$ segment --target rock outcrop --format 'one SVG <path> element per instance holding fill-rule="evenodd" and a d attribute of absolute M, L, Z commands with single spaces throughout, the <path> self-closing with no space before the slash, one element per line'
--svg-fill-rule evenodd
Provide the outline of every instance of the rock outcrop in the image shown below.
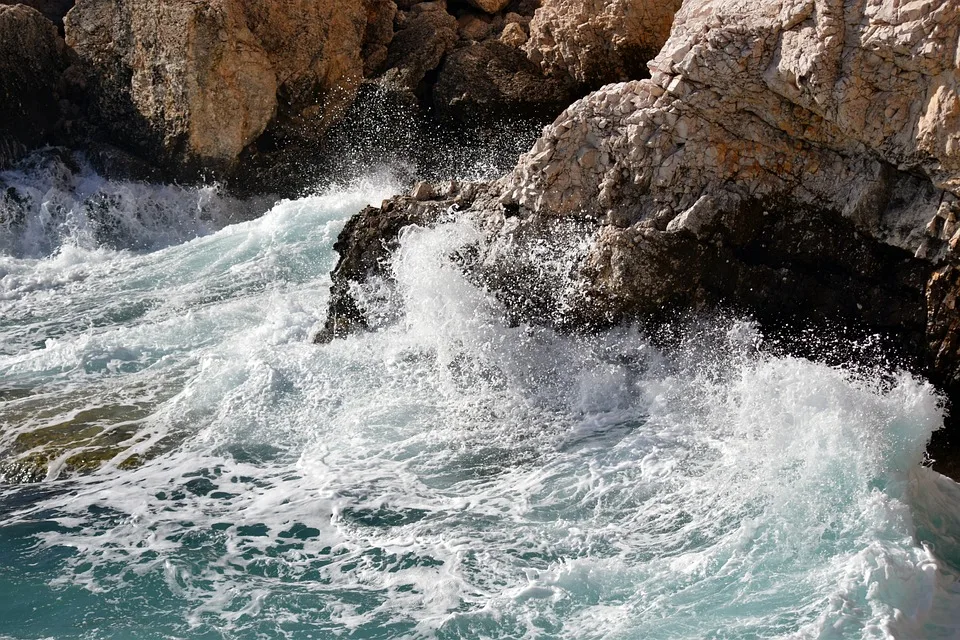
<path fill-rule="evenodd" d="M 33 8 L 22 5 L 0 5 L 0 168 L 5 168 L 20 158 L 29 150 L 47 143 L 60 119 L 61 75 L 69 64 L 69 55 L 53 24 Z"/>
<path fill-rule="evenodd" d="M 668 37 L 675 14 L 680 7 L 681 0 L 545 0 L 529 25 L 529 40 L 523 45 L 531 60 L 541 66 L 548 75 L 569 77 L 582 86 L 597 88 L 603 84 L 647 77 L 646 62 L 654 57 Z"/>
<path fill-rule="evenodd" d="M 626 319 L 651 320 L 671 309 L 733 307 L 753 314 L 773 327 L 788 323 L 845 326 L 862 335 L 885 334 L 901 347 L 907 364 L 928 374 L 959 400 L 960 254 L 960 164 L 960 3 L 920 0 L 916 2 L 832 0 L 698 0 L 685 3 L 677 15 L 670 39 L 650 65 L 651 78 L 608 86 L 575 103 L 554 122 L 510 174 L 495 183 L 471 187 L 478 196 L 461 207 L 486 233 L 468 269 L 523 319 L 576 328 L 600 327 Z M 349 230 L 374 223 L 383 214 L 368 210 Z M 438 218 L 452 203 L 441 198 L 433 203 Z M 333 295 L 331 314 L 343 307 L 343 295 Z M 561 274 L 541 266 L 552 261 L 565 265 Z M 402 199 L 388 206 L 395 218 Z M 422 225 L 424 203 L 417 204 Z"/>
<path fill-rule="evenodd" d="M 479 115 L 488 118 L 523 115 L 535 116 L 545 112 L 559 113 L 569 103 L 572 89 L 569 83 L 561 79 L 545 77 L 538 66 L 528 60 L 522 51 L 499 40 L 490 39 L 474 45 L 460 48 L 449 54 L 439 72 L 433 88 L 433 102 L 436 109 L 448 119 L 464 121 Z"/>
<path fill-rule="evenodd" d="M 69 86 L 77 93 L 74 135 L 66 142 L 80 146 L 108 145 L 163 168 L 172 179 L 223 178 L 241 184 L 240 191 L 271 189 L 271 167 L 282 166 L 281 174 L 292 177 L 322 151 L 328 130 L 348 113 L 363 82 L 375 82 L 420 116 L 471 127 L 493 123 L 504 113 L 533 119 L 536 130 L 582 93 L 590 83 L 631 77 L 663 42 L 676 2 L 606 0 L 579 9 L 573 19 L 585 22 L 578 32 L 566 14 L 532 0 L 485 0 L 448 6 L 446 1 L 351 0 L 341 3 L 311 0 L 78 0 L 65 19 L 65 38 L 81 60 L 67 73 Z M 582 45 L 590 49 L 589 59 L 560 64 L 570 48 Z M 43 5 L 59 18 L 67 0 L 49 1 Z M 583 39 L 588 31 L 605 42 L 602 51 Z M 565 34 L 555 48 L 546 47 L 547 33 Z M 539 44 L 531 50 L 531 34 Z"/>
<path fill-rule="evenodd" d="M 96 97 L 87 116 L 107 131 L 111 140 L 187 175 L 202 170 L 227 171 L 233 167 L 242 151 L 268 131 L 277 140 L 319 136 L 352 98 L 363 75 L 361 46 L 368 22 L 363 3 L 210 0 L 202 2 L 181 2 L 170 0 L 80 0 L 66 18 L 66 40 L 84 62 L 91 94 Z"/>

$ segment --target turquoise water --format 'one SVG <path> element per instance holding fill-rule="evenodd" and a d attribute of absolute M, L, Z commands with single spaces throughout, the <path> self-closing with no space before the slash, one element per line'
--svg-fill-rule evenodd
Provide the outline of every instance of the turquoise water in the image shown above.
<path fill-rule="evenodd" d="M 254 221 L 230 224 L 239 205 L 210 190 L 160 189 L 81 178 L 5 176 L 33 194 L 26 221 L 0 223 L 0 449 L 12 453 L 24 433 L 65 424 L 97 427 L 121 444 L 97 472 L 74 474 L 68 460 L 83 447 L 68 445 L 42 467 L 41 482 L 18 484 L 12 473 L 0 487 L 0 638 L 952 638 L 960 636 L 960 495 L 955 484 L 920 465 L 927 438 L 943 421 L 931 386 L 906 374 L 882 375 L 762 354 L 756 329 L 746 320 L 705 321 L 669 352 L 658 349 L 631 326 L 581 338 L 501 322 L 497 304 L 465 281 L 446 257 L 476 233 L 466 221 L 408 233 L 392 264 L 397 286 L 374 282 L 357 294 L 385 320 L 380 331 L 319 347 L 309 342 L 324 318 L 335 236 L 348 216 L 400 189 L 386 172 L 316 196 L 278 203 Z M 125 464 L 134 452 L 143 464 Z"/>

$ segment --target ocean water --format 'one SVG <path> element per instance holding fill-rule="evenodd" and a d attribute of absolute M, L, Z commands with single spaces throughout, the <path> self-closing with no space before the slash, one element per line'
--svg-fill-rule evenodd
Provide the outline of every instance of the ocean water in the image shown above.
<path fill-rule="evenodd" d="M 760 332 L 743 318 L 703 319 L 667 349 L 629 325 L 586 337 L 505 324 L 496 303 L 464 279 L 447 257 L 476 234 L 466 220 L 408 232 L 391 263 L 397 289 L 361 292 L 390 319 L 378 331 L 319 346 L 309 341 L 324 319 L 335 238 L 348 216 L 402 188 L 386 171 L 302 199 L 277 203 L 249 222 L 234 222 L 241 206 L 211 189 L 160 188 L 103 181 L 91 173 L 65 174 L 54 166 L 2 177 L 17 188 L 0 206 L 0 638 L 536 638 L 541 639 L 960 638 L 960 490 L 921 463 L 926 442 L 944 416 L 932 386 L 905 373 L 834 367 L 764 352 Z"/>

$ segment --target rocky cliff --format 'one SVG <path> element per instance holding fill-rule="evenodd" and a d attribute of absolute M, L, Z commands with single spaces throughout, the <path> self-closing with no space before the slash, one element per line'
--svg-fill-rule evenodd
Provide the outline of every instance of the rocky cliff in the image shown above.
<path fill-rule="evenodd" d="M 669 40 L 649 66 L 651 78 L 607 86 L 568 107 L 504 179 L 428 200 L 404 198 L 365 212 L 346 229 L 324 340 L 369 323 L 346 286 L 379 274 L 383 249 L 364 241 L 365 230 L 378 227 L 388 235 L 411 219 L 426 225 L 454 205 L 486 232 L 465 268 L 499 296 L 519 319 L 585 329 L 627 320 L 651 321 L 673 310 L 732 308 L 753 314 L 769 327 L 814 326 L 848 337 L 882 334 L 899 347 L 904 363 L 931 376 L 957 399 L 960 379 L 957 245 L 960 241 L 960 97 L 960 2 L 932 0 L 903 3 L 892 0 L 687 0 L 677 14 Z M 565 264 L 561 273 L 542 265 Z"/>
<path fill-rule="evenodd" d="M 428 119 L 455 130 L 494 126 L 504 119 L 525 119 L 533 132 L 581 95 L 605 82 L 646 76 L 644 64 L 664 42 L 677 2 L 567 1 L 563 6 L 531 0 L 432 1 L 350 0 L 346 2 L 281 0 L 148 0 L 31 0 L 29 4 L 63 29 L 65 41 L 53 38 L 70 63 L 51 68 L 52 54 L 41 46 L 46 35 L 22 34 L 32 44 L 2 58 L 17 67 L 25 60 L 44 66 L 38 88 L 55 106 L 42 109 L 57 126 L 38 118 L 36 140 L 23 141 L 26 148 L 55 143 L 85 150 L 105 172 L 170 180 L 226 180 L 241 192 L 294 191 L 316 178 L 309 169 L 325 151 L 331 128 L 347 119 L 373 130 L 382 114 L 372 115 L 385 92 L 398 108 L 391 117 Z M 11 93 L 0 104 L 0 114 L 16 106 Z M 577 30 L 569 17 L 592 28 Z"/>

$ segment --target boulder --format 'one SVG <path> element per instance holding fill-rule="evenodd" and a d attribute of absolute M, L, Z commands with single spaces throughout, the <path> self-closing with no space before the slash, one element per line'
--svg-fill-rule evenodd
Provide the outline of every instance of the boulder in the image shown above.
<path fill-rule="evenodd" d="M 242 151 L 268 131 L 273 145 L 292 139 L 317 139 L 351 100 L 363 75 L 362 43 L 367 27 L 367 11 L 362 2 L 337 3 L 302 0 L 205 0 L 191 3 L 171 0 L 80 0 L 65 20 L 66 39 L 83 61 L 91 97 L 89 117 L 103 128 L 109 140 L 170 167 L 179 175 L 196 175 L 199 171 L 230 172 Z"/>
<path fill-rule="evenodd" d="M 682 0 L 544 0 L 541 7 L 537 9 L 529 26 L 529 38 L 524 47 L 530 59 L 550 75 L 568 76 L 583 86 L 595 88 L 607 83 L 647 77 L 646 62 L 655 55 L 668 38 L 674 15 L 680 6 Z"/>
<path fill-rule="evenodd" d="M 537 66 L 530 62 L 520 50 L 496 40 L 487 41 L 460 48 L 448 55 L 440 69 L 433 90 L 433 103 L 440 113 L 451 119 L 468 120 L 478 117 L 533 116 L 544 114 L 554 117 L 568 104 L 573 95 L 573 88 L 570 83 L 554 78 L 544 77 Z"/>
<path fill-rule="evenodd" d="M 41 13 L 62 31 L 63 27 L 63 18 L 75 3 L 75 0 L 0 0 L 0 5 L 11 5 L 22 4 L 35 9 Z"/>
<path fill-rule="evenodd" d="M 457 31 L 458 27 L 457 20 L 446 11 L 445 3 L 435 2 L 426 2 L 414 6 L 412 10 L 403 14 L 400 28 L 395 33 L 388 51 L 386 66 L 388 70 L 384 80 L 388 85 L 414 93 L 424 93 L 421 85 L 428 73 L 437 69 L 446 54 L 452 51 L 458 39 Z"/>
<path fill-rule="evenodd" d="M 60 118 L 59 104 L 61 77 L 69 62 L 68 52 L 52 23 L 35 9 L 22 5 L 0 5 L 0 168 L 5 168 L 20 158 L 29 150 L 49 143 Z"/>

